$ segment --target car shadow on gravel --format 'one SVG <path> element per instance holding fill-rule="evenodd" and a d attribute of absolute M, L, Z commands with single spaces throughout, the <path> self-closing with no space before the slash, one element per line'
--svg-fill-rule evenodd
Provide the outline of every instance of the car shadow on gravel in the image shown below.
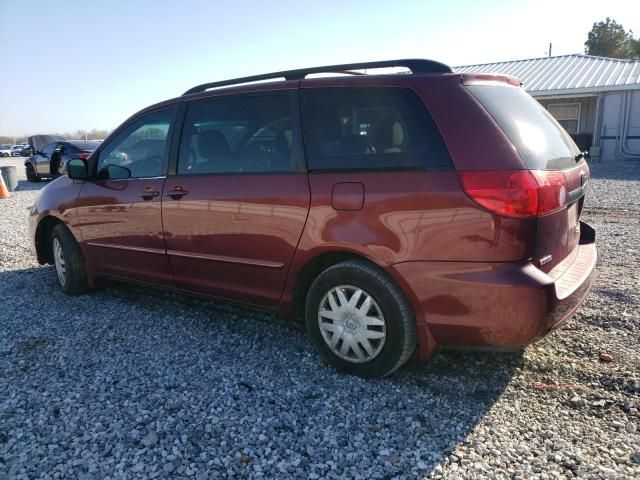
<path fill-rule="evenodd" d="M 43 180 L 39 182 L 33 182 L 25 180 L 19 180 L 17 185 L 16 191 L 36 191 L 40 190 L 49 183 L 49 180 Z"/>
<path fill-rule="evenodd" d="M 634 295 L 625 291 L 607 287 L 596 286 L 593 291 L 598 294 L 602 296 L 606 299 L 617 303 L 620 305 L 638 305 L 640 302 L 637 298 L 638 294 Z"/>
<path fill-rule="evenodd" d="M 640 162 L 636 161 L 618 161 L 616 162 L 592 163 L 589 164 L 589 168 L 591 172 L 591 178 L 596 179 L 634 181 L 640 180 Z"/>
<path fill-rule="evenodd" d="M 524 366 L 522 352 L 443 351 L 426 365 L 412 360 L 392 376 L 379 380 L 367 380 L 337 373 L 322 363 L 299 323 L 236 306 L 108 281 L 97 291 L 82 297 L 67 297 L 58 291 L 52 266 L 20 270 L 0 272 L 0 295 L 8 299 L 5 308 L 13 317 L 0 320 L 0 328 L 10 333 L 0 343 L 0 369 L 5 387 L 17 398 L 27 398 L 35 388 L 58 398 L 58 403 L 73 406 L 54 415 L 48 400 L 33 399 L 24 419 L 13 419 L 19 409 L 10 405 L 11 420 L 22 426 L 27 418 L 51 417 L 50 423 L 64 429 L 65 416 L 80 408 L 88 425 L 104 423 L 106 404 L 115 412 L 111 420 L 124 432 L 143 429 L 134 418 L 147 414 L 149 427 L 158 431 L 159 445 L 180 445 L 183 462 L 199 464 L 200 458 L 221 458 L 221 466 L 203 464 L 212 477 L 252 477 L 251 463 L 274 458 L 280 470 L 269 473 L 281 477 L 302 469 L 305 477 L 351 476 L 367 466 L 362 475 L 376 471 L 378 478 L 423 477 L 436 470 L 471 433 L 505 391 L 516 371 Z M 16 442 L 5 454 L 8 464 L 29 446 Z M 132 453 L 139 449 L 139 440 L 126 438 L 121 445 Z M 6 295 L 10 291 L 33 292 L 29 301 Z M 0 419 L 4 407 L 0 398 Z"/>

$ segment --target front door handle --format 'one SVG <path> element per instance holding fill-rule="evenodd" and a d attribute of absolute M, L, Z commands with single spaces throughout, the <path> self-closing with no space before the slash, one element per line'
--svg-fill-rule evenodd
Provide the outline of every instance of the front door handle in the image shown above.
<path fill-rule="evenodd" d="M 179 199 L 188 194 L 188 190 L 187 192 L 182 186 L 174 186 L 172 190 L 170 190 L 165 194 L 168 196 L 172 198 L 173 199 Z"/>
<path fill-rule="evenodd" d="M 156 191 L 153 186 L 149 186 L 144 188 L 143 193 L 139 194 L 139 196 L 143 198 L 145 200 L 150 200 L 160 195 L 160 192 Z"/>

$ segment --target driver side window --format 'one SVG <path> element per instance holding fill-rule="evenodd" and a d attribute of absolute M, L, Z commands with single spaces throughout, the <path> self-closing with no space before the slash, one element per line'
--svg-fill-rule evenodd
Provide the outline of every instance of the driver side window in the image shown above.
<path fill-rule="evenodd" d="M 166 174 L 166 150 L 168 133 L 173 120 L 176 107 L 149 114 L 135 121 L 128 126 L 100 150 L 97 166 L 97 172 L 98 178 L 138 178 L 162 176 Z"/>

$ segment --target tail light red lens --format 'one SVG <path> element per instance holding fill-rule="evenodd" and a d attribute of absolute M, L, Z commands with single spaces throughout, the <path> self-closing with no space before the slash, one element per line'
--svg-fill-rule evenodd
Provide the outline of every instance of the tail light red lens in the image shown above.
<path fill-rule="evenodd" d="M 563 208 L 567 203 L 566 179 L 561 172 L 518 170 L 514 171 L 458 171 L 463 189 L 470 198 L 485 208 L 497 214 L 510 217 L 528 217 L 548 214 Z"/>
<path fill-rule="evenodd" d="M 79 156 L 79 158 L 87 160 L 90 155 L 90 153 L 80 153 Z"/>

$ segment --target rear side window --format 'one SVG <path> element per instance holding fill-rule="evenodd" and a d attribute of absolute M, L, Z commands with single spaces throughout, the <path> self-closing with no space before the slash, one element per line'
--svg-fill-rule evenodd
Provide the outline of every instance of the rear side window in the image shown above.
<path fill-rule="evenodd" d="M 294 92 L 283 92 L 258 94 L 254 95 L 220 98 L 194 102 L 188 106 L 181 139 L 178 162 L 178 174 L 226 174 L 291 172 L 296 169 L 296 158 L 301 151 L 292 113 L 294 102 L 297 98 Z"/>
<path fill-rule="evenodd" d="M 529 169 L 558 170 L 569 168 L 576 164 L 575 157 L 579 154 L 579 150 L 568 134 L 549 113 L 532 97 L 519 87 L 507 85 L 471 85 L 467 87 L 503 130 Z"/>
<path fill-rule="evenodd" d="M 413 91 L 405 88 L 330 88 L 308 89 L 302 88 L 302 104 L 303 128 L 309 170 L 406 169 L 452 169 L 451 160 L 438 130 L 421 100 Z"/>

